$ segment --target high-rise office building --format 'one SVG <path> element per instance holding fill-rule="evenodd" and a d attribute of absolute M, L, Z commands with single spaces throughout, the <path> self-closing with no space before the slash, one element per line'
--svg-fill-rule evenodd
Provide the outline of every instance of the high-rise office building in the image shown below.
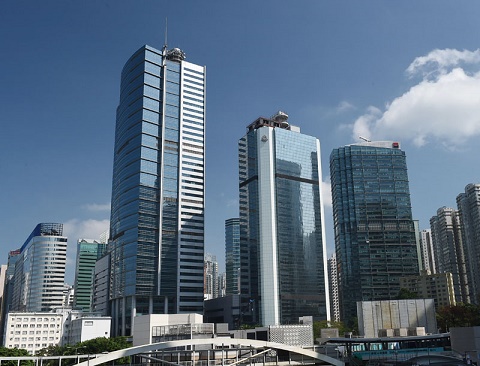
<path fill-rule="evenodd" d="M 480 216 L 480 184 L 468 184 L 465 188 L 465 192 L 458 195 L 456 199 L 459 214 L 463 229 L 462 236 L 465 254 L 470 293 L 470 301 L 480 305 Z"/>
<path fill-rule="evenodd" d="M 386 300 L 396 298 L 400 289 L 399 280 L 401 276 L 414 275 L 419 274 L 419 266 L 414 225 L 412 215 L 405 153 L 401 150 L 398 142 L 371 142 L 367 141 L 334 149 L 330 157 L 330 165 L 336 256 L 338 266 L 339 298 L 343 321 L 351 325 L 356 315 L 356 301 Z"/>
<path fill-rule="evenodd" d="M 215 255 L 206 253 L 204 261 L 204 300 L 210 300 L 218 297 L 219 283 L 218 284 L 219 278 L 218 263 Z"/>
<path fill-rule="evenodd" d="M 0 344 L 4 344 L 4 339 L 5 323 L 7 316 L 8 311 L 12 308 L 14 281 L 13 279 L 15 270 L 15 265 L 16 261 L 20 258 L 20 249 L 16 250 L 10 251 L 8 257 L 7 268 L 5 274 L 5 280 L 4 293 L 2 299 L 2 310 L 0 322 Z"/>
<path fill-rule="evenodd" d="M 287 114 L 280 112 L 270 118 L 259 118 L 247 127 L 247 134 L 239 140 L 240 241 L 242 316 L 241 322 L 269 325 L 296 323 L 301 316 L 313 316 L 316 321 L 330 318 L 327 266 L 321 188 L 321 173 L 320 144 L 317 138 L 301 134 L 299 128 L 289 124 Z"/>
<path fill-rule="evenodd" d="M 122 71 L 120 101 L 117 112 L 112 191 L 110 234 L 111 285 L 110 294 L 113 335 L 130 335 L 134 316 L 144 314 L 165 314 L 203 312 L 204 210 L 204 166 L 205 86 L 206 68 L 186 61 L 184 52 L 176 48 L 168 51 L 166 45 L 161 51 L 144 45 L 128 60 Z"/>
<path fill-rule="evenodd" d="M 239 294 L 240 284 L 239 286 L 240 270 L 240 222 L 239 218 L 232 218 L 225 221 L 225 257 L 226 279 L 226 294 L 228 295 Z"/>
<path fill-rule="evenodd" d="M 420 241 L 421 245 L 421 253 L 422 265 L 423 269 L 429 274 L 436 274 L 435 252 L 433 246 L 432 236 L 431 229 L 425 229 L 421 231 L 421 237 Z"/>
<path fill-rule="evenodd" d="M 79 239 L 77 243 L 77 249 L 75 275 L 74 294 L 74 307 L 77 309 L 81 309 L 86 312 L 92 311 L 92 302 L 94 269 L 96 262 L 106 251 L 106 243 L 101 241 L 85 239 Z"/>
<path fill-rule="evenodd" d="M 49 311 L 57 307 L 63 307 L 63 293 L 65 278 L 67 243 L 67 239 L 63 234 L 63 224 L 55 223 L 41 223 L 36 226 L 21 248 L 15 263 L 15 269 L 13 279 L 13 294 L 11 307 L 11 311 L 36 312 Z"/>
<path fill-rule="evenodd" d="M 464 251 L 460 218 L 456 209 L 443 207 L 437 210 L 437 215 L 431 218 L 430 222 L 436 267 L 436 273 L 452 273 L 454 292 L 456 302 L 465 303 L 470 303 L 470 295 Z"/>
<path fill-rule="evenodd" d="M 330 302 L 330 306 L 331 320 L 336 321 L 340 321 L 340 311 L 338 293 L 337 267 L 336 255 L 334 253 L 329 260 L 328 258 L 328 276 L 329 280 Z"/>

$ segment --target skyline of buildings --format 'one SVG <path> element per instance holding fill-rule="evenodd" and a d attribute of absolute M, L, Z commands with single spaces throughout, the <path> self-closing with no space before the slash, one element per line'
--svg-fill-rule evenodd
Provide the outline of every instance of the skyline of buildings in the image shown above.
<path fill-rule="evenodd" d="M 394 299 L 400 291 L 400 277 L 419 274 L 419 254 L 417 250 L 415 227 L 412 215 L 405 153 L 401 150 L 398 142 L 389 141 L 377 142 L 367 141 L 363 142 L 333 149 L 330 157 L 330 168 L 335 237 L 336 258 L 338 269 L 339 300 L 343 321 L 351 325 L 357 315 L 357 301 L 389 300 Z"/>
<path fill-rule="evenodd" d="M 199 312 L 203 311 L 204 219 L 204 169 L 205 80 L 206 68 L 186 61 L 184 52 L 177 48 L 167 50 L 166 44 L 162 50 L 147 46 L 143 46 L 131 56 L 124 66 L 121 77 L 121 90 L 116 122 L 109 248 L 111 259 L 111 278 L 110 301 L 114 335 L 130 335 L 133 321 L 137 314 L 169 314 Z"/>
<path fill-rule="evenodd" d="M 238 141 L 239 168 L 240 246 L 240 286 L 244 322 L 253 324 L 274 325 L 296 323 L 301 316 L 311 316 L 316 320 L 330 320 L 330 310 L 323 205 L 321 191 L 321 175 L 320 143 L 317 138 L 299 133 L 301 129 L 288 123 L 288 114 L 279 112 L 270 118 L 259 117 L 247 127 L 247 134 Z"/>
<path fill-rule="evenodd" d="M 320 142 L 317 138 L 300 133 L 300 128 L 289 124 L 287 113 L 279 112 L 269 118 L 260 117 L 247 127 L 247 134 L 239 140 L 239 217 L 225 220 L 226 279 L 220 276 L 215 256 L 204 254 L 205 85 L 206 67 L 188 63 L 182 50 L 143 46 L 127 61 L 122 72 L 115 138 L 109 253 L 102 258 L 106 243 L 78 239 L 74 307 L 111 314 L 113 335 L 130 335 L 135 315 L 203 312 L 203 298 L 217 298 L 225 280 L 226 294 L 241 294 L 242 322 L 253 324 L 274 325 L 293 323 L 303 316 L 312 316 L 316 320 L 351 320 L 358 301 L 390 300 L 400 291 L 400 277 L 410 275 L 409 288 L 419 288 L 417 277 L 421 266 L 442 274 L 451 273 L 454 291 L 458 303 L 478 298 L 478 288 L 474 288 L 475 297 L 470 298 L 468 284 L 479 278 L 477 239 L 480 220 L 480 185 L 469 184 L 457 198 L 459 210 L 441 208 L 431 222 L 432 229 L 422 231 L 422 258 L 416 237 L 421 235 L 412 217 L 405 153 L 397 142 L 363 142 L 333 149 L 330 161 L 335 228 L 336 256 L 327 262 L 321 185 L 322 179 Z M 38 291 L 42 285 L 28 281 L 53 279 L 64 288 L 67 238 L 62 236 L 63 224 L 39 224 L 18 252 L 12 252 L 12 264 L 0 274 L 7 279 L 14 267 L 11 310 L 32 312 L 52 310 L 65 305 L 62 295 L 59 305 L 52 297 L 42 303 Z M 39 258 L 45 259 L 44 265 L 55 264 L 53 276 L 39 277 L 40 270 L 32 264 Z M 468 251 L 468 259 L 459 252 Z"/>

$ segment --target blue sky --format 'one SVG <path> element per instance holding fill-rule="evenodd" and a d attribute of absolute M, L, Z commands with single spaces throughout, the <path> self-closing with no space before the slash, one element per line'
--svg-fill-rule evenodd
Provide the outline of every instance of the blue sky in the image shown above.
<path fill-rule="evenodd" d="M 0 218 L 1 241 L 0 263 L 6 263 L 8 251 L 20 247 L 38 222 L 62 222 L 69 237 L 69 258 L 73 261 L 77 238 L 95 238 L 108 227 L 116 107 L 119 99 L 120 72 L 128 57 L 145 43 L 160 49 L 164 42 L 165 18 L 168 18 L 168 46 L 183 48 L 188 61 L 207 66 L 207 109 L 206 150 L 207 154 L 206 251 L 216 254 L 223 267 L 224 247 L 224 219 L 238 216 L 237 140 L 245 134 L 247 125 L 259 116 L 270 116 L 278 110 L 287 111 L 292 124 L 300 126 L 303 132 L 321 140 L 324 187 L 329 185 L 329 156 L 333 148 L 355 142 L 357 136 L 400 141 L 407 155 L 413 211 L 422 228 L 427 228 L 429 218 L 442 206 L 455 206 L 455 198 L 469 182 L 480 182 L 480 172 L 477 161 L 480 154 L 480 68 L 479 33 L 480 3 L 472 1 L 309 1 L 188 1 L 134 0 L 88 1 L 59 0 L 23 1 L 3 0 L 0 5 Z M 327 190 L 326 220 L 329 255 L 333 250 L 333 234 L 329 194 Z M 73 266 L 69 266 L 67 281 L 73 282 Z"/>

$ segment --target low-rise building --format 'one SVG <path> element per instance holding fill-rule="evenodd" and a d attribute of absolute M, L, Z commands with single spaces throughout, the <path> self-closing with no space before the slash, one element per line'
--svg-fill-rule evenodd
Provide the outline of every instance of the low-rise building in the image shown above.
<path fill-rule="evenodd" d="M 456 305 L 455 296 L 453 278 L 452 274 L 448 272 L 444 273 L 429 274 L 428 272 L 423 271 L 419 276 L 408 276 L 400 278 L 400 287 L 408 290 L 417 294 L 419 298 L 434 299 L 436 308 L 439 308 L 445 306 Z"/>
<path fill-rule="evenodd" d="M 362 301 L 357 303 L 357 310 L 359 335 L 366 338 L 379 336 L 383 333 L 397 336 L 408 335 L 409 330 L 417 332 L 419 328 L 424 328 L 426 333 L 437 333 L 437 326 L 434 299 L 409 299 L 407 300 Z"/>
<path fill-rule="evenodd" d="M 90 313 L 86 313 L 68 308 L 58 308 L 51 312 L 11 312 L 7 314 L 5 330 L 4 347 L 9 348 L 17 348 L 26 349 L 30 354 L 34 355 L 41 349 L 51 346 L 74 344 L 98 337 L 109 337 L 110 333 L 111 317 L 103 317 Z"/>
<path fill-rule="evenodd" d="M 7 314 L 5 335 L 4 342 L 4 347 L 9 348 L 17 348 L 26 349 L 29 353 L 33 355 L 40 349 L 60 344 L 62 340 L 64 319 L 64 313 L 60 312 L 56 313 L 36 312 L 27 313 L 17 312 L 11 312 Z"/>
<path fill-rule="evenodd" d="M 108 338 L 110 337 L 111 317 L 101 316 L 93 314 L 71 313 L 69 315 L 69 316 L 65 325 L 65 329 L 63 339 L 63 344 L 75 344 L 96 338 L 103 337 Z"/>
<path fill-rule="evenodd" d="M 167 339 L 168 337 L 173 336 L 176 332 L 180 335 L 185 334 L 187 327 L 189 331 L 189 335 L 196 331 L 194 325 L 203 325 L 203 316 L 200 314 L 192 313 L 188 314 L 148 314 L 135 317 L 135 323 L 132 331 L 133 339 L 133 346 L 143 345 L 164 340 L 171 340 L 171 338 Z M 208 337 L 213 337 L 213 324 L 210 325 L 212 329 Z M 184 337 L 175 339 L 185 339 Z"/>

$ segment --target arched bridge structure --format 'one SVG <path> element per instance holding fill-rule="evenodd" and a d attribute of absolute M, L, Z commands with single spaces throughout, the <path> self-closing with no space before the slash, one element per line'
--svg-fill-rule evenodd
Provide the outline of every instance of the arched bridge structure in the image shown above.
<path fill-rule="evenodd" d="M 95 356 L 79 363 L 75 366 L 95 366 L 109 362 L 113 362 L 118 359 L 130 356 L 135 358 L 134 364 L 155 364 L 166 366 L 215 366 L 226 365 L 233 366 L 266 364 L 271 365 L 307 364 L 345 366 L 344 362 L 309 349 L 277 343 L 256 340 L 218 337 L 218 338 L 177 340 L 138 346 Z"/>

